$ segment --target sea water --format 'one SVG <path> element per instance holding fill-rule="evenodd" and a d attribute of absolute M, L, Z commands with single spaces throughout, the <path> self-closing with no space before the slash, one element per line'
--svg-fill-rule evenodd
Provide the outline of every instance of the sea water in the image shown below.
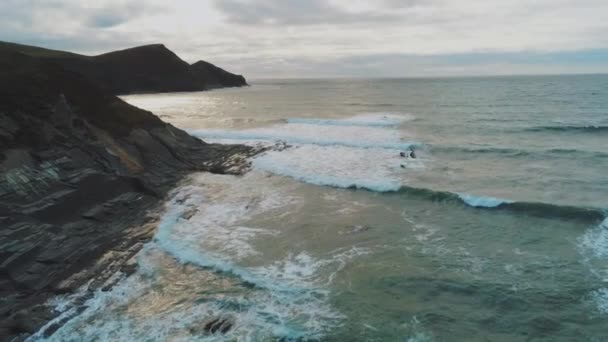
<path fill-rule="evenodd" d="M 149 110 L 204 141 L 288 147 L 270 150 L 252 159 L 252 170 L 243 176 L 194 174 L 170 195 L 154 239 L 138 254 L 138 272 L 120 281 L 111 291 L 95 293 L 78 315 L 70 311 L 70 297 L 56 299 L 52 304 L 70 320 L 47 339 L 37 334 L 31 340 L 72 341 L 191 341 L 604 341 L 608 339 L 608 223 L 605 212 L 608 205 L 608 76 L 546 76 L 530 77 L 378 80 L 254 80 L 251 87 L 207 92 L 126 96 L 125 101 Z M 211 334 L 203 327 L 215 318 L 227 319 L 233 325 L 224 333 Z"/>

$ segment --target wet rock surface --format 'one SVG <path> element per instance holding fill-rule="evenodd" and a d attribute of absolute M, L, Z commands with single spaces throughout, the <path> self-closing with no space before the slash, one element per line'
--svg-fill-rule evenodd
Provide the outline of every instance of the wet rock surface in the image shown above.
<path fill-rule="evenodd" d="M 245 158 L 260 151 L 254 148 L 238 145 L 222 145 L 208 144 L 164 122 L 148 112 L 129 105 L 81 75 L 59 65 L 11 51 L 0 50 L 0 341 L 24 340 L 54 316 L 43 303 L 55 295 L 69 293 L 86 285 L 91 290 L 111 288 L 114 274 L 119 271 L 129 274 L 135 271 L 133 257 L 154 234 L 158 210 L 167 191 L 176 185 L 185 174 L 195 171 L 206 171 L 240 175 L 248 166 Z M 228 320 L 210 325 L 209 332 L 228 330 L 231 324 Z"/>
<path fill-rule="evenodd" d="M 216 317 L 210 319 L 204 323 L 203 327 L 203 331 L 209 334 L 225 334 L 230 331 L 230 330 L 234 324 L 233 320 L 231 318 L 223 317 Z"/>

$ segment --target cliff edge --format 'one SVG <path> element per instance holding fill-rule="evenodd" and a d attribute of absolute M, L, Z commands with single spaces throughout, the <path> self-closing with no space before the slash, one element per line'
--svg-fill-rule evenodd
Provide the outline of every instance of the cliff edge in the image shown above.
<path fill-rule="evenodd" d="M 162 121 L 151 113 L 132 106 L 113 95 L 121 89 L 174 90 L 179 84 L 166 79 L 180 79 L 189 68 L 173 55 L 165 51 L 166 58 L 174 60 L 175 68 L 168 67 L 154 76 L 164 81 L 137 81 L 123 88 L 119 87 L 122 75 L 113 78 L 111 74 L 131 65 L 123 58 L 112 54 L 96 57 L 102 65 L 111 65 L 118 69 L 89 69 L 109 79 L 99 78 L 57 58 L 81 60 L 79 56 L 63 55 L 51 58 L 4 47 L 0 51 L 0 299 L 0 341 L 23 340 L 54 316 L 42 303 L 57 294 L 70 293 L 88 283 L 89 292 L 107 286 L 110 276 L 119 270 L 130 272 L 128 262 L 154 233 L 158 209 L 166 193 L 186 174 L 193 171 L 239 174 L 246 167 L 245 158 L 257 152 L 251 148 L 239 145 L 222 145 L 208 144 Z M 131 73 L 156 68 L 153 60 Z M 212 82 L 225 82 L 221 78 Z"/>
<path fill-rule="evenodd" d="M 202 61 L 190 65 L 162 44 L 156 44 L 141 46 L 94 56 L 87 56 L 61 51 L 53 50 L 18 44 L 0 42 L 0 51 L 11 52 L 17 52 L 30 57 L 46 60 L 62 66 L 66 70 L 72 71 L 80 74 L 99 87 L 113 94 L 154 93 L 162 92 L 199 91 L 227 87 L 236 87 L 247 86 L 244 76 L 231 73 L 210 63 Z"/>

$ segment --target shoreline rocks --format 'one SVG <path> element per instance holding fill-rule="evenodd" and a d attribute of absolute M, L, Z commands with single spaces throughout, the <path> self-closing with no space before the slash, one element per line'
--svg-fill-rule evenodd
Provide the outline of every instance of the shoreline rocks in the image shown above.
<path fill-rule="evenodd" d="M 247 170 L 247 157 L 260 153 L 260 149 L 239 145 L 208 144 L 162 121 L 151 113 L 129 105 L 83 75 L 44 58 L 35 58 L 12 50 L 0 49 L 0 192 L 0 323 L 0 341 L 19 341 L 25 339 L 55 316 L 43 303 L 56 295 L 72 293 L 87 284 L 89 291 L 111 288 L 114 274 L 121 270 L 127 273 L 134 271 L 133 257 L 154 234 L 158 211 L 167 193 L 188 173 L 202 171 L 239 175 Z"/>

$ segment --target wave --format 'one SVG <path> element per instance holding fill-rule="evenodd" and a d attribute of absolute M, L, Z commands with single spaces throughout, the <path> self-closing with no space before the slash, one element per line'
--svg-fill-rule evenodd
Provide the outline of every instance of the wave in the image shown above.
<path fill-rule="evenodd" d="M 587 158 L 608 158 L 608 153 L 596 151 L 587 151 L 572 149 L 557 148 L 545 150 L 526 150 L 510 148 L 490 147 L 483 147 L 477 148 L 453 146 L 430 146 L 431 151 L 434 151 L 446 153 L 460 153 L 483 154 L 494 154 L 506 157 L 528 157 L 532 156 L 537 157 L 572 157 L 574 156 L 578 158 L 582 157 Z"/>
<path fill-rule="evenodd" d="M 298 181 L 311 184 L 336 188 L 353 189 L 359 189 L 377 192 L 397 192 L 400 188 L 400 183 L 396 180 L 386 179 L 384 174 L 382 178 L 361 179 L 361 176 L 350 177 L 346 175 L 316 174 L 312 172 L 302 172 L 291 165 L 278 162 L 272 159 L 267 159 L 263 157 L 255 159 L 253 164 L 257 168 L 279 175 L 289 177 Z"/>
<path fill-rule="evenodd" d="M 386 107 L 395 107 L 396 105 L 392 103 L 365 103 L 355 102 L 351 102 L 349 103 L 348 103 L 343 104 L 347 106 L 360 107 L 379 107 L 377 108 Z"/>
<path fill-rule="evenodd" d="M 480 196 L 469 195 L 471 194 L 457 193 L 458 197 L 466 204 L 472 207 L 487 208 L 495 208 L 505 204 L 511 204 L 515 202 L 508 200 L 492 197 Z"/>
<path fill-rule="evenodd" d="M 526 128 L 525 131 L 536 132 L 541 132 L 545 131 L 554 132 L 561 132 L 584 133 L 601 133 L 608 132 L 608 126 L 592 125 L 588 125 L 586 126 L 540 126 L 536 127 Z"/>
<path fill-rule="evenodd" d="M 365 149 L 374 148 L 401 150 L 406 150 L 412 147 L 418 147 L 423 145 L 416 142 L 364 141 L 353 137 L 347 138 L 333 137 L 324 137 L 320 134 L 318 137 L 302 136 L 293 135 L 288 132 L 280 133 L 278 128 L 277 132 L 251 131 L 236 131 L 214 130 L 197 130 L 188 132 L 194 136 L 203 139 L 216 139 L 240 141 L 270 141 L 268 142 L 283 141 L 292 144 L 317 145 L 320 146 L 339 146 L 361 148 Z"/>
<path fill-rule="evenodd" d="M 456 153 L 460 152 L 464 153 L 483 154 L 497 154 L 509 156 L 528 156 L 534 152 L 530 151 L 523 150 L 510 148 L 490 147 L 481 147 L 477 148 L 473 147 L 447 146 L 432 146 L 429 148 L 433 151 L 448 153 Z"/>
<path fill-rule="evenodd" d="M 584 151 L 573 149 L 561 149 L 557 148 L 559 149 L 551 149 L 547 151 L 550 154 L 559 154 L 557 155 L 566 154 L 571 154 L 582 155 L 590 157 L 604 158 L 608 158 L 608 153 L 596 151 Z"/>
<path fill-rule="evenodd" d="M 422 146 L 417 142 L 405 141 L 400 131 L 392 128 L 414 117 L 403 114 L 379 113 L 368 113 L 340 119 L 312 118 L 294 118 L 286 119 L 283 123 L 265 127 L 260 127 L 241 130 L 206 129 L 189 131 L 189 133 L 197 137 L 205 139 L 226 140 L 249 142 L 271 142 L 282 141 L 290 144 L 347 147 L 351 147 L 363 149 L 376 148 L 400 150 L 405 150 L 413 146 Z"/>
<path fill-rule="evenodd" d="M 412 120 L 414 117 L 407 115 L 399 115 L 387 114 L 385 115 L 371 114 L 369 115 L 361 115 L 345 119 L 331 119 L 309 118 L 289 118 L 285 120 L 288 124 L 304 124 L 326 126 L 350 126 L 373 127 L 393 127 L 397 126 L 403 122 Z"/>
<path fill-rule="evenodd" d="M 234 256 L 228 256 L 223 249 L 219 254 L 201 247 L 199 243 L 202 235 L 194 234 L 192 227 L 223 225 L 231 226 L 247 215 L 239 209 L 245 207 L 241 202 L 232 202 L 229 198 L 224 200 L 229 208 L 223 210 L 211 204 L 206 209 L 202 204 L 211 200 L 202 194 L 200 189 L 196 188 L 190 189 L 186 187 L 178 192 L 168 205 L 167 210 L 158 224 L 158 229 L 153 241 L 145 247 L 144 253 L 158 249 L 169 255 L 181 264 L 189 264 L 228 277 L 236 279 L 241 285 L 255 291 L 245 299 L 250 308 L 240 309 L 235 312 L 220 307 L 217 311 L 236 315 L 239 323 L 232 335 L 260 336 L 260 339 L 272 338 L 288 340 L 298 340 L 306 338 L 319 339 L 331 327 L 338 324 L 344 317 L 333 309 L 327 300 L 329 292 L 320 282 L 319 269 L 331 269 L 337 272 L 347 261 L 360 255 L 367 254 L 369 250 L 354 247 L 349 250 L 331 252 L 323 258 L 316 258 L 304 252 L 289 255 L 272 263 L 259 266 L 242 266 L 235 262 Z M 258 203 L 260 213 L 281 207 L 285 201 L 271 200 L 269 204 Z M 184 219 L 186 213 L 190 212 L 193 207 L 201 211 L 188 219 Z M 223 211 L 213 218 L 215 211 Z M 226 234 L 228 238 L 234 238 L 234 234 Z M 190 234 L 181 235 L 184 230 Z M 202 229 L 204 234 L 209 229 Z M 237 192 L 230 189 L 231 193 Z"/>
<path fill-rule="evenodd" d="M 328 331 L 339 325 L 346 317 L 334 309 L 328 299 L 333 278 L 354 258 L 371 253 L 370 249 L 351 246 L 314 256 L 305 251 L 295 252 L 261 265 L 239 265 L 234 249 L 246 247 L 250 236 L 232 232 L 239 229 L 244 218 L 282 208 L 290 201 L 276 189 L 269 190 L 259 187 L 259 179 L 242 178 L 235 185 L 234 178 L 212 175 L 192 179 L 192 183 L 175 190 L 160 219 L 154 239 L 145 245 L 137 257 L 137 273 L 123 279 L 109 291 L 98 291 L 88 296 L 84 303 L 79 302 L 76 309 L 68 309 L 72 301 L 53 305 L 62 312 L 61 318 L 49 323 L 31 341 L 45 340 L 46 331 L 55 327 L 49 340 L 56 341 L 97 340 L 141 340 L 147 338 L 162 340 L 183 336 L 180 332 L 202 324 L 207 317 L 230 317 L 235 324 L 224 336 L 207 336 L 202 328 L 187 332 L 190 339 L 213 340 L 277 340 L 288 341 L 321 340 Z M 222 295 L 199 293 L 194 302 L 184 301 L 173 307 L 150 307 L 145 304 L 150 297 L 157 299 L 156 291 L 175 281 L 167 270 L 162 255 L 166 255 L 176 262 L 196 266 L 232 280 L 229 285 L 222 282 Z M 217 249 L 210 248 L 209 241 L 218 231 L 216 226 L 223 226 L 231 232 L 224 232 Z M 127 305 L 135 311 L 145 307 L 145 319 L 124 313 Z M 229 244 L 235 239 L 245 243 Z M 55 325 L 61 321 L 59 330 Z M 213 190 L 205 191 L 208 186 Z"/>
<path fill-rule="evenodd" d="M 585 256 L 599 259 L 603 261 L 608 258 L 608 217 L 602 223 L 597 226 L 593 228 L 588 230 L 579 240 L 579 247 L 581 247 L 583 251 Z"/>
<path fill-rule="evenodd" d="M 547 203 L 537 202 L 514 201 L 489 197 L 482 197 L 466 194 L 432 190 L 431 189 L 402 186 L 398 192 L 400 193 L 418 196 L 433 201 L 452 201 L 461 203 L 471 207 L 510 211 L 540 217 L 578 220 L 588 222 L 600 222 L 606 218 L 606 214 L 604 210 L 593 208 L 560 205 Z"/>
<path fill-rule="evenodd" d="M 396 181 L 388 180 L 383 182 L 354 180 L 337 177 L 325 177 L 289 172 L 290 168 L 280 167 L 268 167 L 265 161 L 258 165 L 254 160 L 254 165 L 276 174 L 289 177 L 310 184 L 355 190 L 363 190 L 391 194 L 401 194 L 413 196 L 431 201 L 459 203 L 473 208 L 510 211 L 538 217 L 555 218 L 588 222 L 599 222 L 607 218 L 605 210 L 594 208 L 561 205 L 538 202 L 515 201 L 491 197 L 477 196 L 468 194 L 434 190 L 426 188 L 420 188 L 403 185 L 399 185 Z"/>

